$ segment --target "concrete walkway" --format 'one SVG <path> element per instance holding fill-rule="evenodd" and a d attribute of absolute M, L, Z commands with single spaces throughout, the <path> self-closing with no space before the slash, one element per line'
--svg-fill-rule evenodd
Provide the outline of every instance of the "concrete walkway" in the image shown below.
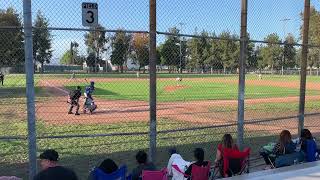
<path fill-rule="evenodd" d="M 225 179 L 234 180 L 242 180 L 246 179 L 255 180 L 283 180 L 281 179 L 290 180 L 316 180 L 316 179 L 320 180 L 320 163 L 318 160 L 317 162 L 305 163 L 286 167 L 275 169 L 273 169 L 262 171 L 246 174 L 244 175 L 227 178 Z"/>

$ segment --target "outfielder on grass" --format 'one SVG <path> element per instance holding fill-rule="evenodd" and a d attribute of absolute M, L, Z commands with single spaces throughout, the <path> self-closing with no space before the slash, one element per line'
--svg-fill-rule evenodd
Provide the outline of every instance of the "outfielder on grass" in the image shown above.
<path fill-rule="evenodd" d="M 79 104 L 79 100 L 81 96 L 81 87 L 79 86 L 77 86 L 76 90 L 70 92 L 69 97 L 68 103 L 70 103 L 70 106 L 68 114 L 74 114 L 72 113 L 73 107 L 76 107 L 76 110 L 75 115 L 80 115 L 79 112 L 80 105 Z"/>

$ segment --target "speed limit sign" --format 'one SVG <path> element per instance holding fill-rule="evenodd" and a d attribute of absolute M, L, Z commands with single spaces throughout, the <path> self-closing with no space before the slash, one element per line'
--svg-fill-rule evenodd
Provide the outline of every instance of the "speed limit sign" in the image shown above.
<path fill-rule="evenodd" d="M 98 26 L 98 4 L 96 3 L 84 3 L 86 2 L 82 3 L 82 25 L 85 26 L 95 27 Z"/>

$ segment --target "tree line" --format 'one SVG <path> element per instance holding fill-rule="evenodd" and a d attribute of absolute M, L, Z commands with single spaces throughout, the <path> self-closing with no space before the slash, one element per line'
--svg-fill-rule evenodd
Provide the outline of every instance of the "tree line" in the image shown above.
<path fill-rule="evenodd" d="M 161 43 L 157 45 L 157 64 L 161 67 L 167 67 L 170 72 L 194 71 L 201 72 L 216 70 L 233 71 L 237 71 L 240 55 L 240 49 L 239 36 L 228 31 L 224 31 L 218 34 L 214 32 L 203 31 L 194 33 L 195 37 L 189 38 L 179 36 L 179 29 L 175 27 L 168 29 L 170 35 L 166 35 L 165 40 Z M 149 63 L 149 38 L 148 34 L 130 34 L 120 29 L 116 32 L 112 34 L 106 34 L 105 28 L 100 25 L 92 29 L 84 35 L 84 43 L 86 46 L 86 55 L 79 55 L 79 42 L 74 41 L 70 43 L 70 48 L 66 50 L 60 60 L 60 64 L 75 64 L 82 65 L 85 61 L 89 67 L 94 67 L 96 63 L 104 66 L 105 61 L 102 61 L 102 57 L 107 54 L 113 65 L 118 66 L 118 70 L 122 72 L 129 58 L 138 65 L 139 69 L 145 71 Z M 299 67 L 300 61 L 300 47 L 295 45 L 298 41 L 300 37 L 295 37 L 289 33 L 283 40 L 277 33 L 271 33 L 264 38 L 265 43 L 256 44 L 250 41 L 250 35 L 248 35 L 249 41 L 247 48 L 247 58 L 246 65 L 247 69 L 269 69 L 278 70 L 284 68 L 295 68 Z M 21 19 L 13 8 L 0 11 L 0 26 L 13 26 L 18 28 L 12 29 L 0 29 L 0 66 L 6 66 L 23 65 L 24 61 L 24 40 Z M 39 11 L 34 21 L 33 38 L 33 51 L 34 60 L 42 65 L 45 63 L 50 63 L 52 56 L 52 35 L 48 29 L 49 25 L 49 20 Z M 313 7 L 311 9 L 309 40 L 310 44 L 320 44 L 320 12 Z M 309 48 L 308 67 L 320 67 L 320 48 Z M 279 42 L 284 42 L 284 45 L 280 45 Z"/>
<path fill-rule="evenodd" d="M 20 65 L 24 65 L 24 37 L 22 29 L 22 20 L 17 12 L 13 8 L 9 8 L 5 10 L 0 10 L 0 66 L 7 67 Z M 40 63 L 43 71 L 43 63 L 50 63 L 52 56 L 52 36 L 48 30 L 49 22 L 39 10 L 33 25 L 34 28 L 32 33 L 33 37 L 33 56 L 35 61 Z M 8 27 L 15 27 L 11 29 L 1 29 L 1 26 Z"/>

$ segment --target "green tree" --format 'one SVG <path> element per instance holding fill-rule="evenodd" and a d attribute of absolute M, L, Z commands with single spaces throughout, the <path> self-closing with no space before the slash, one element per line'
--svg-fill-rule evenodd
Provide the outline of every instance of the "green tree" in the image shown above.
<path fill-rule="evenodd" d="M 79 55 L 75 58 L 75 62 L 73 62 L 77 65 L 84 65 L 82 64 L 86 61 L 86 57 L 84 55 L 80 55 L 79 57 Z"/>
<path fill-rule="evenodd" d="M 156 51 L 157 61 L 157 65 L 162 65 L 161 58 L 162 60 L 161 53 L 160 47 L 157 47 Z"/>
<path fill-rule="evenodd" d="M 68 65 L 72 63 L 71 60 L 72 57 L 71 52 L 70 50 L 67 50 L 63 55 L 61 59 L 60 60 L 60 64 L 63 64 Z"/>
<path fill-rule="evenodd" d="M 78 51 L 77 47 L 80 45 L 76 42 L 71 42 L 70 50 L 68 50 L 65 52 L 60 60 L 60 64 L 70 65 L 71 64 L 77 65 L 81 65 L 86 61 L 86 57 L 84 56 L 80 56 L 78 55 Z"/>
<path fill-rule="evenodd" d="M 206 51 L 204 52 L 209 54 L 205 56 L 207 57 L 204 62 L 206 65 L 207 66 L 211 68 L 211 72 L 214 69 L 222 69 L 223 67 L 222 58 L 222 54 L 223 50 L 219 44 L 219 40 L 217 39 L 212 39 L 208 42 L 210 43 L 210 47 L 209 50 L 204 50 Z M 213 37 L 216 37 L 215 33 L 214 35 L 213 33 Z"/>
<path fill-rule="evenodd" d="M 317 9 L 313 6 L 312 5 L 310 10 L 309 35 L 309 44 L 316 45 L 320 46 L 320 12 L 316 10 Z M 320 61 L 320 48 L 309 48 L 308 59 L 308 65 L 311 69 L 312 66 L 319 67 Z M 300 30 L 301 34 L 300 35 L 302 40 L 303 33 L 302 35 L 303 29 L 303 25 L 301 25 Z M 298 65 L 299 64 L 300 65 L 301 61 L 300 63 L 301 52 L 298 59 L 299 59 Z M 303 22 L 303 13 L 301 13 L 301 19 Z"/>
<path fill-rule="evenodd" d="M 139 34 L 137 33 L 133 35 L 132 49 L 131 56 L 133 60 L 139 64 L 139 73 L 140 71 L 140 70 L 143 66 L 143 73 L 145 73 L 145 69 L 144 67 L 149 64 L 149 38 L 148 36 L 144 34 Z"/>
<path fill-rule="evenodd" d="M 95 66 L 96 56 L 94 52 L 93 52 L 89 53 L 89 54 L 86 59 L 86 63 L 89 68 L 90 66 L 90 70 Z"/>
<path fill-rule="evenodd" d="M 184 68 L 186 68 L 186 64 L 187 50 L 187 42 L 186 38 L 185 38 L 181 36 L 179 38 L 179 59 L 177 63 L 177 68 L 179 69 L 179 73 L 182 73 Z"/>
<path fill-rule="evenodd" d="M 197 62 L 197 67 L 199 70 L 200 68 L 202 72 L 204 72 L 206 67 L 205 61 L 210 57 L 210 41 L 208 32 L 207 32 L 203 30 L 201 33 L 201 38 L 199 40 L 199 47 L 201 47 L 197 49 L 198 51 L 199 58 Z"/>
<path fill-rule="evenodd" d="M 187 66 L 187 68 L 194 69 L 198 68 L 197 67 L 197 64 L 199 58 L 200 60 L 200 56 L 198 50 L 198 49 L 202 48 L 200 46 L 200 42 L 198 38 L 194 37 L 192 37 L 187 43 L 187 53 L 189 58 L 188 59 L 186 64 Z M 195 35 L 197 35 L 196 33 Z"/>
<path fill-rule="evenodd" d="M 7 66 L 22 65 L 24 62 L 24 49 L 23 40 L 22 25 L 21 20 L 17 12 L 12 8 L 9 8 L 5 10 L 0 10 L 0 26 L 7 26 L 16 27 L 13 29 L 0 29 L 0 66 Z"/>
<path fill-rule="evenodd" d="M 105 45 L 109 42 L 109 38 L 106 34 L 105 28 L 99 24 L 97 27 L 90 27 L 90 30 L 88 34 L 87 32 L 84 36 L 85 45 L 87 46 L 87 52 L 89 55 L 89 57 L 91 53 L 96 53 L 97 59 L 97 65 L 102 53 L 106 52 L 108 49 Z M 94 68 L 95 70 L 96 72 L 96 68 Z M 94 66 L 93 64 L 92 68 Z"/>
<path fill-rule="evenodd" d="M 254 52 L 254 56 L 257 62 L 257 67 L 260 71 L 267 66 L 263 60 L 262 54 L 261 51 L 262 47 L 263 48 L 260 44 L 260 46 L 257 46 Z"/>
<path fill-rule="evenodd" d="M 52 56 L 51 41 L 52 41 L 50 32 L 48 31 L 49 22 L 40 11 L 38 11 L 34 25 L 33 36 L 33 54 L 35 61 L 39 62 L 41 65 L 41 72 L 43 72 L 43 64 L 46 63 L 50 63 L 51 58 Z"/>
<path fill-rule="evenodd" d="M 276 33 L 271 33 L 273 34 L 269 34 L 264 40 L 268 42 L 266 46 L 264 46 L 261 50 L 261 54 L 263 58 L 264 64 L 267 64 L 269 68 L 271 67 L 272 71 L 274 68 L 279 69 L 280 69 L 282 64 L 282 55 L 283 51 L 282 47 L 278 44 L 274 44 L 280 42 L 280 38 L 279 37 Z"/>
<path fill-rule="evenodd" d="M 161 52 L 160 52 L 162 59 L 163 57 L 162 62 L 163 64 L 169 66 L 169 72 L 171 73 L 173 68 L 176 67 L 178 68 L 179 67 L 180 57 L 180 53 L 179 40 L 177 35 L 179 32 L 179 31 L 175 26 L 174 28 L 170 28 L 169 31 L 171 33 L 176 35 L 169 35 L 166 37 L 166 41 L 164 43 L 161 48 Z"/>
<path fill-rule="evenodd" d="M 111 63 L 118 66 L 118 71 L 120 68 L 121 72 L 122 74 L 123 72 L 123 66 L 124 64 L 127 60 L 128 55 L 130 52 L 130 46 L 131 36 L 124 32 L 124 31 L 118 30 L 112 38 L 112 46 L 111 59 Z"/>
<path fill-rule="evenodd" d="M 289 34 L 286 38 L 284 48 L 284 54 L 283 65 L 284 67 L 288 67 L 292 68 L 296 66 L 296 57 L 295 57 L 297 53 L 295 48 L 294 45 L 296 42 L 294 36 L 291 34 Z"/>
<path fill-rule="evenodd" d="M 204 72 L 206 68 L 206 63 L 211 60 L 209 60 L 211 55 L 210 53 L 210 49 L 211 45 L 210 44 L 209 33 L 205 31 L 202 31 L 200 35 L 200 37 L 196 37 L 190 38 L 192 39 L 187 42 L 187 51 L 189 58 L 187 63 L 187 67 L 192 69 L 196 68 L 198 70 L 202 70 L 200 71 Z M 198 35 L 196 32 L 195 35 Z"/>
<path fill-rule="evenodd" d="M 247 51 L 248 55 L 247 53 L 247 67 L 251 69 L 254 69 L 258 67 L 258 62 L 257 53 L 254 46 L 254 43 L 250 42 L 248 44 Z"/>
<path fill-rule="evenodd" d="M 219 43 L 222 49 L 222 60 L 224 69 L 230 69 L 230 70 L 234 69 L 238 67 L 238 62 L 240 55 L 240 44 L 234 40 L 232 39 L 238 39 L 237 35 L 233 35 L 229 32 L 225 32 L 227 31 L 223 32 L 218 36 L 221 38 L 220 43 Z"/>
<path fill-rule="evenodd" d="M 77 60 L 76 60 L 78 57 L 78 49 L 79 45 L 78 43 L 74 41 L 75 42 L 71 42 L 70 45 L 70 49 L 71 55 L 70 60 L 70 64 L 76 64 Z"/>
<path fill-rule="evenodd" d="M 256 48 L 254 43 L 249 41 L 247 47 L 247 56 L 246 67 L 252 69 L 256 69 L 258 66 L 258 60 L 256 52 Z M 247 34 L 248 39 L 250 40 L 250 34 Z"/>

